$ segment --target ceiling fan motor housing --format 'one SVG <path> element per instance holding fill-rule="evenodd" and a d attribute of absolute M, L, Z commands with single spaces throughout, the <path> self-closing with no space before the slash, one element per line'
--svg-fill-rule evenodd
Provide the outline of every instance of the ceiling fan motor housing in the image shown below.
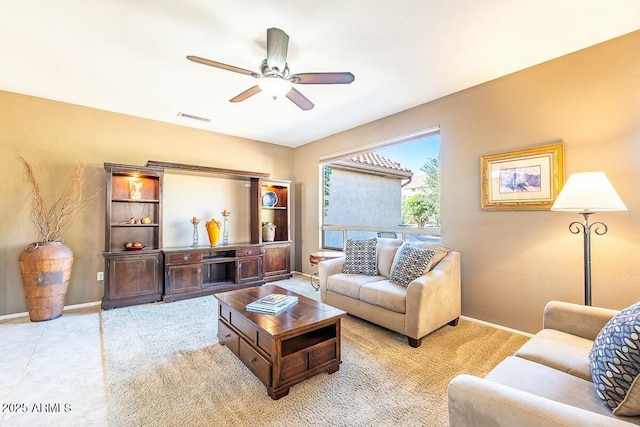
<path fill-rule="evenodd" d="M 268 64 L 267 59 L 263 59 L 260 69 L 263 77 L 279 77 L 283 79 L 287 79 L 289 75 L 290 71 L 287 63 L 286 62 L 284 68 L 282 71 L 275 69 L 270 68 Z"/>

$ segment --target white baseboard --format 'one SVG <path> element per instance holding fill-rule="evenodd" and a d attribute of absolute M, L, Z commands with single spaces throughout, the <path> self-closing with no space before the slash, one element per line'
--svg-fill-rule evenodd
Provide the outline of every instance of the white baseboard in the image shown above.
<path fill-rule="evenodd" d="M 534 335 L 533 334 L 518 330 L 510 328 L 500 325 L 485 321 L 465 316 L 461 316 L 461 318 L 472 322 L 476 322 L 477 323 L 486 325 L 494 328 L 503 330 L 512 333 L 523 335 L 528 337 L 532 337 Z"/>
<path fill-rule="evenodd" d="M 101 304 L 101 300 L 93 302 L 78 304 L 68 306 L 64 306 L 63 311 L 71 310 L 76 309 L 95 306 Z M 30 316 L 28 312 L 22 312 L 20 313 L 16 313 L 5 315 L 0 315 L 0 321 Z"/>

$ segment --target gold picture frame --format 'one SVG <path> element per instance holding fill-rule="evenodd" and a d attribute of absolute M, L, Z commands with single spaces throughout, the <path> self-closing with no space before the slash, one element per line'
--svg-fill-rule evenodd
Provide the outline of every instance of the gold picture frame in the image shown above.
<path fill-rule="evenodd" d="M 562 142 L 538 147 L 482 156 L 481 161 L 481 209 L 486 210 L 549 210 L 555 201 L 564 183 L 564 159 L 563 155 L 564 147 Z"/>

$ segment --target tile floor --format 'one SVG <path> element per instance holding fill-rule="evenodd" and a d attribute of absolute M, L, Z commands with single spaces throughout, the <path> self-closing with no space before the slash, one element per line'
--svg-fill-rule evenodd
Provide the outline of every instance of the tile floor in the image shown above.
<path fill-rule="evenodd" d="M 100 322 L 100 305 L 64 311 L 61 317 L 52 321 L 32 322 L 26 317 L 0 321 L 0 427 L 28 426 L 81 427 L 107 426 L 107 399 L 105 390 Z M 313 298 L 319 298 L 319 294 L 310 286 L 308 277 L 296 274 L 293 278 L 277 284 Z"/>
<path fill-rule="evenodd" d="M 61 317 L 52 321 L 32 322 L 26 317 L 0 321 L 0 427 L 25 426 L 107 426 L 107 407 L 103 371 L 100 326 L 100 307 L 95 306 L 65 311 Z"/>

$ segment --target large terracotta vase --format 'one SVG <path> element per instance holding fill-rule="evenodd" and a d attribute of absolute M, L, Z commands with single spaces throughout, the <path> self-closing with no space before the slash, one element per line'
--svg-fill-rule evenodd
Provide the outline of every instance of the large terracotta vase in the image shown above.
<path fill-rule="evenodd" d="M 33 243 L 23 250 L 19 256 L 19 262 L 30 320 L 35 322 L 55 319 L 62 315 L 67 290 L 71 274 L 74 256 L 72 250 L 66 245 L 60 242 Z"/>
<path fill-rule="evenodd" d="M 206 227 L 211 246 L 215 246 L 218 242 L 220 237 L 221 231 L 219 221 L 213 219 L 206 222 Z"/>

